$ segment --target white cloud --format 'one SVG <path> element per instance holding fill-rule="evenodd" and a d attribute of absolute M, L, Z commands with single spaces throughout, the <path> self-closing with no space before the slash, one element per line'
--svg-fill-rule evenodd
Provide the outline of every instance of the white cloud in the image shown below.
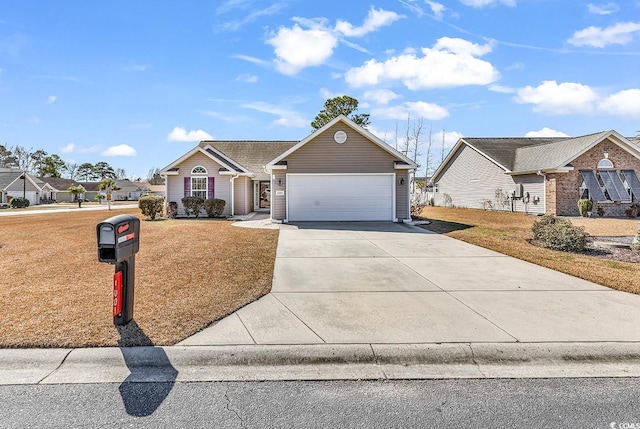
<path fill-rule="evenodd" d="M 516 0 L 460 0 L 462 4 L 469 6 L 479 8 L 489 6 L 494 6 L 499 4 L 503 4 L 512 7 L 516 6 Z"/>
<path fill-rule="evenodd" d="M 608 45 L 617 44 L 624 45 L 629 43 L 633 40 L 633 36 L 640 31 L 640 23 L 636 22 L 626 22 L 622 23 L 618 23 L 612 26 L 605 28 L 591 26 L 579 31 L 576 31 L 573 35 L 567 42 L 575 46 L 590 46 L 599 48 L 603 48 Z"/>
<path fill-rule="evenodd" d="M 222 30 L 231 31 L 236 31 L 246 24 L 251 23 L 257 20 L 263 16 L 270 16 L 275 14 L 279 12 L 285 5 L 282 3 L 276 3 L 266 8 L 258 10 L 254 10 L 250 13 L 240 19 L 234 20 L 229 20 L 225 19 L 223 23 L 218 27 Z"/>
<path fill-rule="evenodd" d="M 487 85 L 497 80 L 500 75 L 491 63 L 477 58 L 491 51 L 490 45 L 478 45 L 465 40 L 444 37 L 438 40 L 433 48 L 423 48 L 421 57 L 414 53 L 408 52 L 390 58 L 383 62 L 372 59 L 367 61 L 361 66 L 349 69 L 345 75 L 345 79 L 352 87 L 359 87 L 369 85 L 376 85 L 386 80 L 400 80 L 405 86 L 411 90 L 454 87 L 469 85 Z"/>
<path fill-rule="evenodd" d="M 619 10 L 619 6 L 615 3 L 609 3 L 597 5 L 590 3 L 587 6 L 589 12 L 594 14 L 601 15 L 607 15 L 615 13 Z"/>
<path fill-rule="evenodd" d="M 239 54 L 235 54 L 230 57 L 234 58 L 249 62 L 254 64 L 261 65 L 267 65 L 268 63 L 267 61 L 254 57 L 246 55 Z"/>
<path fill-rule="evenodd" d="M 83 154 L 94 153 L 100 150 L 100 145 L 97 145 L 89 147 L 80 147 L 73 143 L 70 143 L 61 148 L 61 152 L 64 153 L 76 153 Z"/>
<path fill-rule="evenodd" d="M 432 1 L 426 0 L 426 2 L 429 6 L 430 7 L 433 14 L 436 19 L 442 19 L 444 11 L 446 10 L 446 8 L 443 4 Z"/>
<path fill-rule="evenodd" d="M 367 49 L 350 41 L 344 39 L 344 37 L 361 37 L 404 17 L 394 12 L 381 9 L 371 8 L 362 25 L 358 27 L 344 20 L 338 20 L 333 28 L 329 26 L 326 18 L 317 18 L 311 19 L 299 17 L 291 18 L 295 23 L 291 28 L 281 27 L 276 31 L 271 33 L 266 43 L 274 47 L 276 69 L 280 72 L 287 75 L 295 75 L 303 69 L 309 67 L 323 65 L 333 54 L 334 50 L 340 42 L 347 46 L 364 53 L 368 53 Z"/>
<path fill-rule="evenodd" d="M 281 107 L 262 102 L 255 102 L 242 105 L 242 107 L 277 116 L 280 117 L 272 122 L 275 125 L 298 128 L 309 127 L 311 121 L 305 119 L 296 111 L 285 109 Z"/>
<path fill-rule="evenodd" d="M 622 116 L 634 119 L 640 119 L 640 89 L 627 89 L 629 90 L 624 90 L 609 96 L 600 103 L 599 110 L 607 114 Z"/>
<path fill-rule="evenodd" d="M 200 129 L 187 132 L 185 128 L 180 127 L 176 127 L 167 135 L 167 141 L 171 141 L 190 142 L 206 140 L 212 140 L 214 139 L 211 135 L 204 131 Z"/>
<path fill-rule="evenodd" d="M 110 147 L 105 151 L 101 152 L 101 156 L 136 156 L 137 154 L 136 150 L 131 146 L 124 144 L 119 145 Z"/>
<path fill-rule="evenodd" d="M 421 117 L 430 120 L 439 120 L 448 116 L 449 112 L 444 108 L 438 105 L 421 101 L 416 102 L 406 102 L 400 105 L 374 109 L 371 110 L 371 115 L 375 117 L 379 117 L 387 119 L 402 120 L 406 120 L 409 115 L 412 117 Z"/>
<path fill-rule="evenodd" d="M 434 145 L 438 143 L 442 146 L 443 138 L 444 136 L 444 144 L 445 148 L 451 148 L 457 143 L 459 139 L 463 137 L 463 134 L 455 131 L 449 132 L 445 132 L 444 130 L 437 133 L 434 137 Z M 446 152 L 445 155 L 446 157 Z"/>
<path fill-rule="evenodd" d="M 525 134 L 525 137 L 569 137 L 568 135 L 560 131 L 554 130 L 547 127 L 545 127 L 537 131 L 530 131 Z"/>
<path fill-rule="evenodd" d="M 372 7 L 369 11 L 367 16 L 364 21 L 363 25 L 359 27 L 355 27 L 351 23 L 342 20 L 338 20 L 335 26 L 336 31 L 348 37 L 360 37 L 377 30 L 383 26 L 387 26 L 404 17 L 392 11 L 388 11 L 381 9 L 376 9 Z"/>
<path fill-rule="evenodd" d="M 344 93 L 340 93 L 332 92 L 323 86 L 319 91 L 320 96 L 324 99 L 328 99 L 333 98 L 340 96 L 345 95 Z"/>
<path fill-rule="evenodd" d="M 237 76 L 235 80 L 238 81 L 248 83 L 254 83 L 258 82 L 258 78 L 257 76 L 246 73 Z"/>
<path fill-rule="evenodd" d="M 516 93 L 517 90 L 513 88 L 501 85 L 490 85 L 488 89 L 493 92 L 502 93 Z"/>
<path fill-rule="evenodd" d="M 57 97 L 52 95 L 53 96 L 49 96 L 46 101 L 46 104 L 53 104 L 57 99 Z"/>
<path fill-rule="evenodd" d="M 266 42 L 274 47 L 276 68 L 282 73 L 288 75 L 294 75 L 306 67 L 322 65 L 333 53 L 333 49 L 337 46 L 338 42 L 337 38 L 330 32 L 321 28 L 309 29 L 303 29 L 297 23 L 291 28 L 281 28 Z"/>
<path fill-rule="evenodd" d="M 366 91 L 362 97 L 367 100 L 372 100 L 379 104 L 388 104 L 389 102 L 402 97 L 402 96 L 390 90 L 386 89 L 378 89 L 376 90 Z"/>
<path fill-rule="evenodd" d="M 533 104 L 533 110 L 551 114 L 568 114 L 591 113 L 598 98 L 596 92 L 588 86 L 579 83 L 565 82 L 559 84 L 555 81 L 544 81 L 537 87 L 528 86 L 518 89 L 516 97 L 513 99 L 520 104 Z"/>

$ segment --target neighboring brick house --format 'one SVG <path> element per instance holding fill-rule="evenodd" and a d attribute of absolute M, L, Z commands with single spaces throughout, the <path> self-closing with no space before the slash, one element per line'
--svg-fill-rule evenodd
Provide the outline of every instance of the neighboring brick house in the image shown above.
<path fill-rule="evenodd" d="M 622 217 L 632 204 L 640 202 L 640 147 L 637 142 L 614 131 L 606 131 L 577 137 L 525 138 L 461 138 L 434 174 L 432 180 L 434 187 L 434 201 L 436 205 L 450 204 L 462 207 L 520 211 L 535 214 L 578 215 L 577 201 L 581 198 L 588 198 L 595 202 L 594 214 L 599 207 L 605 216 Z"/>

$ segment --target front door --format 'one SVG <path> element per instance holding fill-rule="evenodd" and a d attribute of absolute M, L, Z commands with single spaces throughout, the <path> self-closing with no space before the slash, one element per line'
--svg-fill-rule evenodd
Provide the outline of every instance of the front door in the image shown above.
<path fill-rule="evenodd" d="M 270 181 L 259 181 L 259 204 L 258 208 L 263 209 L 270 209 Z"/>

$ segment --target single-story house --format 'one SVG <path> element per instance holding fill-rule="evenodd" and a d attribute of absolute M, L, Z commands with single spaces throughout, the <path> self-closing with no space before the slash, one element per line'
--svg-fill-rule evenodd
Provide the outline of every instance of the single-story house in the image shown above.
<path fill-rule="evenodd" d="M 38 180 L 44 184 L 40 187 L 43 189 L 43 200 L 50 200 L 58 202 L 72 202 L 73 196 L 67 192 L 68 187 L 79 185 L 75 180 L 63 178 L 43 177 L 38 177 Z"/>
<path fill-rule="evenodd" d="M 624 137 L 615 131 L 604 131 L 598 133 L 575 137 L 521 138 L 461 138 L 452 149 L 433 175 L 435 205 L 453 205 L 463 207 L 518 211 L 536 214 L 551 214 L 567 216 L 579 215 L 577 203 L 580 198 L 590 198 L 605 216 L 623 216 L 630 205 L 640 201 L 640 145 L 632 139 Z"/>
<path fill-rule="evenodd" d="M 24 197 L 28 199 L 31 205 L 35 205 L 40 204 L 42 190 L 38 183 L 38 179 L 34 176 L 21 170 L 10 168 L 0 168 L 0 203 L 7 203 L 14 197 Z"/>
<path fill-rule="evenodd" d="M 254 211 L 269 211 L 271 219 L 279 221 L 399 221 L 410 219 L 409 194 L 409 173 L 416 168 L 416 164 L 398 151 L 346 117 L 341 115 L 300 141 L 204 141 L 160 171 L 166 179 L 166 201 L 178 203 L 178 214 L 185 214 L 181 199 L 187 195 L 226 200 L 224 215 L 244 215 Z"/>
<path fill-rule="evenodd" d="M 128 179 L 118 179 L 114 181 L 118 189 L 112 191 L 112 200 L 117 201 L 138 200 L 142 194 L 146 192 L 147 189 L 134 182 L 133 182 Z M 77 183 L 84 187 L 86 192 L 80 197 L 87 201 L 94 201 L 96 196 L 100 194 L 106 197 L 106 190 L 99 190 L 100 181 L 96 182 L 81 182 Z"/>

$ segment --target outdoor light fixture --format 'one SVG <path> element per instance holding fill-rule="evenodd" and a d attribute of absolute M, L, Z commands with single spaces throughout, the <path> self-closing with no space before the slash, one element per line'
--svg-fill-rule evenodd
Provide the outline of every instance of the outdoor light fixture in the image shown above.
<path fill-rule="evenodd" d="M 400 185 L 404 185 L 404 178 L 401 178 L 399 183 Z"/>
<path fill-rule="evenodd" d="M 25 173 L 21 175 L 20 179 L 24 180 L 23 181 L 23 199 L 26 199 L 26 171 Z"/>
<path fill-rule="evenodd" d="M 282 182 L 282 180 L 280 179 L 278 179 L 278 185 L 281 186 Z"/>

